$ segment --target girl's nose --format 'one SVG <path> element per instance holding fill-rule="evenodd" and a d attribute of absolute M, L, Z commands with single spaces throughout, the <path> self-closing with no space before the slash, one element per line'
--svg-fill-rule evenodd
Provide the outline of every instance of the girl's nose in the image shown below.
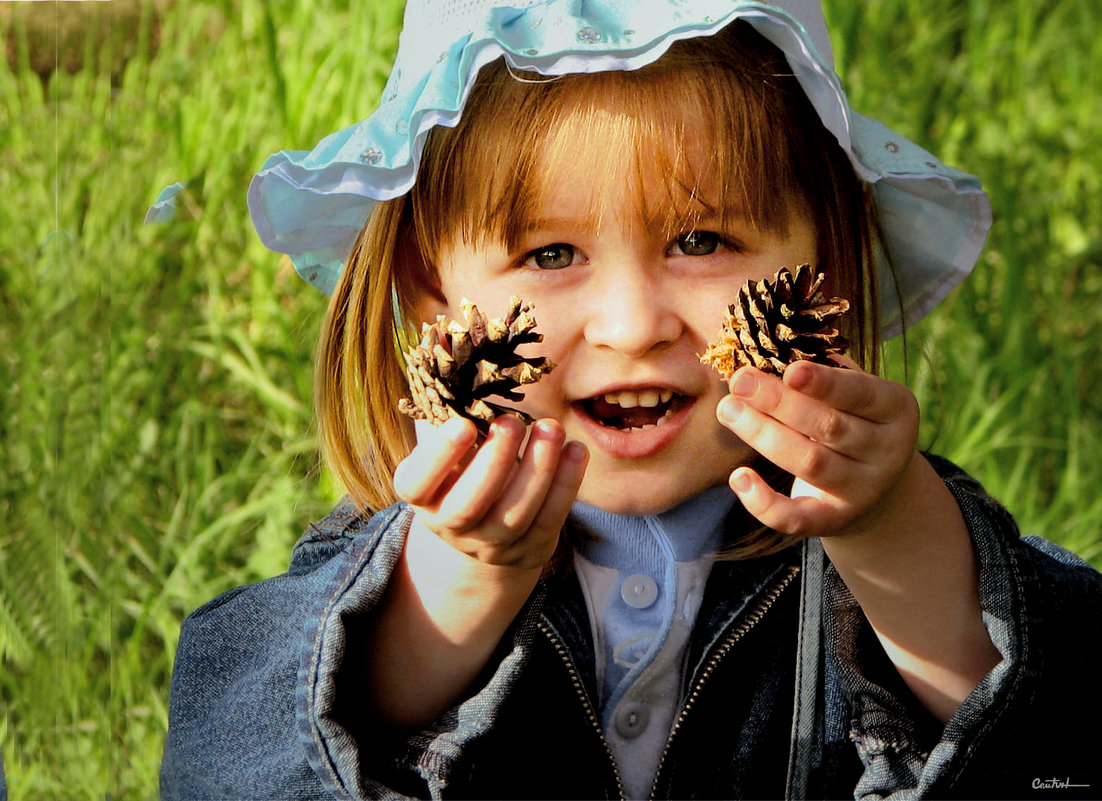
<path fill-rule="evenodd" d="M 676 308 L 674 294 L 646 271 L 624 269 L 613 271 L 611 275 L 592 288 L 594 292 L 588 300 L 588 317 L 585 328 L 586 339 L 591 346 L 610 349 L 632 358 L 640 357 L 653 350 L 660 349 L 677 341 L 683 332 L 683 321 Z"/>

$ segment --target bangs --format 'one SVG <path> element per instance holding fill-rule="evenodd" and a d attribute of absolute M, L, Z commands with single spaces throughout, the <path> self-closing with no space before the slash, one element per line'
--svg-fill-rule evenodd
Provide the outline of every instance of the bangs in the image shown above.
<path fill-rule="evenodd" d="M 514 74 L 499 60 L 480 73 L 457 129 L 434 129 L 426 143 L 422 172 L 411 193 L 416 238 L 426 265 L 437 264 L 443 247 L 457 239 L 468 245 L 493 241 L 513 252 L 534 220 L 556 216 L 550 200 L 564 191 L 583 191 L 590 227 L 598 233 L 609 213 L 631 213 L 644 231 L 661 231 L 669 240 L 701 224 L 722 228 L 733 218 L 771 232 L 786 233 L 790 208 L 803 201 L 779 93 L 789 89 L 793 81 L 780 54 L 746 27 L 760 47 L 731 46 L 730 37 L 708 37 L 677 43 L 657 62 L 634 72 L 614 71 L 554 78 Z"/>

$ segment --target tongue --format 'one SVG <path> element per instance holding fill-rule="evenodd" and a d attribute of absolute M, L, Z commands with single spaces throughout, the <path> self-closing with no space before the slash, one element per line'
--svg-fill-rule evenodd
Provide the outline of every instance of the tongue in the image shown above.
<path fill-rule="evenodd" d="M 664 416 L 668 408 L 668 404 L 661 404 L 655 407 L 642 407 L 624 408 L 616 404 L 609 404 L 601 398 L 595 398 L 593 402 L 593 414 L 604 426 L 619 428 L 636 428 L 648 425 L 654 425 Z"/>
<path fill-rule="evenodd" d="M 624 410 L 620 416 L 620 427 L 625 428 L 636 428 L 648 425 L 653 425 L 657 423 L 660 418 L 664 416 L 664 409 L 636 407 L 631 409 Z"/>

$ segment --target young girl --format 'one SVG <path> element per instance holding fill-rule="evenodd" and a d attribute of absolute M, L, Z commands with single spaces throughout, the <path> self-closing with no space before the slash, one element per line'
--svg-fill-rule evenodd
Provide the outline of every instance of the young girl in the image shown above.
<path fill-rule="evenodd" d="M 918 320 L 972 268 L 991 218 L 979 184 L 849 107 L 835 75 L 821 11 L 807 2 L 518 2 L 410 0 L 396 66 L 376 114 L 305 153 L 277 153 L 253 182 L 249 198 L 260 235 L 332 297 L 319 351 L 318 402 L 324 452 L 351 497 L 299 541 L 288 575 L 230 592 L 194 613 L 184 625 L 174 678 L 161 791 L 170 798 L 683 798 L 888 796 L 1027 797 L 1058 776 L 1065 798 L 1102 789 L 1089 739 L 1064 736 L 1081 716 L 1099 712 L 1093 663 L 1074 644 L 1099 632 L 1100 576 L 1074 556 L 1040 540 L 1021 541 L 1009 516 L 953 465 L 915 451 L 918 411 L 909 390 L 874 375 L 879 339 Z M 534 303 L 544 341 L 528 348 L 557 364 L 517 405 L 536 422 L 501 415 L 483 442 L 465 418 L 415 429 L 396 409 L 407 394 L 400 346 L 440 313 L 457 319 L 467 298 L 493 317 L 516 295 Z M 814 264 L 855 308 L 847 323 L 851 352 L 833 367 L 799 361 L 778 378 L 745 366 L 727 384 L 699 360 L 743 283 L 802 263 Z M 1068 704 L 1070 687 L 1089 694 Z"/>

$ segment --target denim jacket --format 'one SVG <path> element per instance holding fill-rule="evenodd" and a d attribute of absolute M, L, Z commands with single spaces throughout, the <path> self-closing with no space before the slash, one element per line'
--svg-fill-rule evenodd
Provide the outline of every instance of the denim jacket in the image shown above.
<path fill-rule="evenodd" d="M 984 621 L 1003 660 L 983 679 L 945 727 L 934 721 L 908 692 L 848 590 L 814 542 L 763 558 L 715 564 L 694 630 L 681 704 L 651 793 L 654 798 L 948 798 L 1100 797 L 1102 784 L 1097 735 L 1082 733 L 1102 721 L 1097 646 L 1102 636 L 1102 577 L 1078 557 L 1038 537 L 1019 538 L 1013 519 L 972 480 L 948 462 L 930 457 L 960 506 L 977 550 Z M 622 786 L 596 713 L 596 682 L 590 629 L 577 579 L 571 574 L 542 580 L 466 698 L 427 729 L 402 739 L 377 732 L 358 699 L 356 665 L 363 664 L 362 632 L 401 552 L 412 512 L 401 504 L 367 519 L 346 502 L 302 536 L 287 574 L 228 592 L 189 615 L 184 624 L 171 688 L 170 723 L 161 775 L 162 799 L 622 798 Z"/>

